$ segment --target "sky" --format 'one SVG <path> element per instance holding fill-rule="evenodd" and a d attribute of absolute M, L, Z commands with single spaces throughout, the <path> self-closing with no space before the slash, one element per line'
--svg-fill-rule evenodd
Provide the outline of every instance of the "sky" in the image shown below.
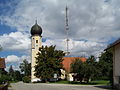
<path fill-rule="evenodd" d="M 36 17 L 38 23 L 42 28 L 43 31 L 42 36 L 42 45 L 48 45 L 48 46 L 52 45 L 56 45 L 56 49 L 60 49 L 61 50 L 66 51 L 66 44 L 65 17 L 65 10 L 66 4 L 68 7 L 68 16 L 69 22 L 68 20 L 69 28 L 68 36 L 69 38 L 69 46 L 70 56 L 79 57 L 83 56 L 88 57 L 92 55 L 99 57 L 101 52 L 105 51 L 104 50 L 109 44 L 114 42 L 115 40 L 119 39 L 120 29 L 120 0 L 0 0 L 0 45 L 1 45 L 3 49 L 0 53 L 0 57 L 4 57 L 6 60 L 6 69 L 8 69 L 10 65 L 13 65 L 14 70 L 15 69 L 19 69 L 19 64 L 25 59 L 27 59 L 30 63 L 31 61 L 31 36 L 30 32 L 31 28 L 35 23 Z"/>

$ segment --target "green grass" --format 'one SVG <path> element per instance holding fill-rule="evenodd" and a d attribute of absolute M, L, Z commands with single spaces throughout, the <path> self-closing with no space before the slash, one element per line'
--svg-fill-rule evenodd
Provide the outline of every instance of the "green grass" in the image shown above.
<path fill-rule="evenodd" d="M 110 81 L 104 80 L 98 80 L 94 81 L 91 81 L 90 84 L 103 85 L 109 85 L 110 83 Z"/>
<path fill-rule="evenodd" d="M 56 82 L 53 83 L 64 84 L 69 84 L 69 81 L 58 81 Z"/>
<path fill-rule="evenodd" d="M 10 81 L 10 83 L 16 83 L 20 81 L 18 81 Z"/>
<path fill-rule="evenodd" d="M 61 81 L 53 82 L 51 83 L 62 84 L 69 84 L 82 85 L 110 85 L 109 82 L 110 81 L 104 80 L 95 80 L 97 81 L 92 81 L 88 83 L 84 83 L 76 82 L 72 81 L 74 82 L 65 81 Z"/>

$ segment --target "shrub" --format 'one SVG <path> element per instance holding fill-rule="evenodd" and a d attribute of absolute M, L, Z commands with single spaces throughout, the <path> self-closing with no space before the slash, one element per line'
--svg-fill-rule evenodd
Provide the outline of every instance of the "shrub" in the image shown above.
<path fill-rule="evenodd" d="M 11 80 L 10 76 L 6 75 L 1 75 L 0 80 L 0 84 L 3 84 L 7 82 L 11 81 Z"/>
<path fill-rule="evenodd" d="M 30 82 L 30 78 L 28 76 L 24 76 L 22 79 L 23 82 L 25 83 L 29 83 Z"/>

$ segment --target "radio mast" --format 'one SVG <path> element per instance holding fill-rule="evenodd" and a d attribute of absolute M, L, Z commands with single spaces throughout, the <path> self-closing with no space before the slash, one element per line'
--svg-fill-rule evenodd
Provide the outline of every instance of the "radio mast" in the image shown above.
<path fill-rule="evenodd" d="M 66 12 L 66 23 L 65 27 L 66 33 L 66 46 L 67 48 L 66 55 L 69 55 L 70 54 L 69 49 L 69 42 L 68 33 L 69 29 L 68 22 L 68 8 L 67 5 L 65 10 Z"/>

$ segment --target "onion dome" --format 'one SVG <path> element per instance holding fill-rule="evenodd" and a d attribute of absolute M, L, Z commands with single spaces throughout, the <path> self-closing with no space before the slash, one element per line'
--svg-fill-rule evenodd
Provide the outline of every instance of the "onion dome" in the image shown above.
<path fill-rule="evenodd" d="M 35 25 L 32 26 L 31 30 L 31 34 L 32 36 L 37 35 L 41 36 L 42 32 L 42 28 L 37 24 L 37 19 Z"/>

